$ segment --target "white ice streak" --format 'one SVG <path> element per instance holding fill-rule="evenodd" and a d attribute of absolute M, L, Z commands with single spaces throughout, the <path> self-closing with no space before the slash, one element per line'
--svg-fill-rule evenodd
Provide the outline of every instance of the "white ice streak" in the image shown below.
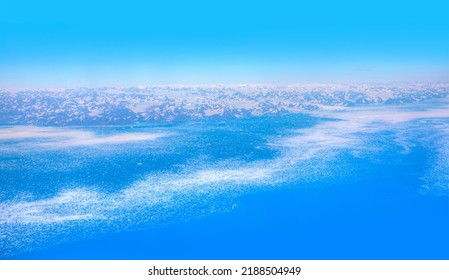
<path fill-rule="evenodd" d="M 71 189 L 73 190 L 64 191 L 51 198 L 32 201 L 18 201 L 20 202 L 11 201 L 0 203 L 1 214 L 0 215 L 0 224 L 17 224 L 40 223 L 50 223 L 86 219 L 90 219 L 94 217 L 94 209 L 99 207 L 91 207 L 100 203 L 102 203 L 98 193 L 82 189 Z"/>
<path fill-rule="evenodd" d="M 295 135 L 281 139 L 270 144 L 273 146 L 279 146 L 288 148 L 288 153 L 293 154 L 301 160 L 313 158 L 317 153 L 326 150 L 334 150 L 349 147 L 354 145 L 357 139 L 352 133 L 357 132 L 362 126 L 355 127 L 353 123 L 346 121 L 342 121 L 338 122 L 327 122 L 316 126 L 312 128 L 308 128 L 295 131 Z"/>
<path fill-rule="evenodd" d="M 119 133 L 112 135 L 104 136 L 100 136 L 86 130 L 51 127 L 20 126 L 0 128 L 0 140 L 14 140 L 39 139 L 42 141 L 36 142 L 38 146 L 55 149 L 59 148 L 79 146 L 87 146 L 111 144 L 120 144 L 139 141 L 151 141 L 168 135 L 164 133 Z"/>
<path fill-rule="evenodd" d="M 443 136 L 437 141 L 433 141 L 430 143 L 435 142 L 433 149 L 435 152 L 430 156 L 431 160 L 427 164 L 427 171 L 425 175 L 421 178 L 423 180 L 422 189 L 422 193 L 427 194 L 427 193 L 439 195 L 449 195 L 449 123 L 445 123 L 443 127 L 439 126 L 439 136 Z"/>
<path fill-rule="evenodd" d="M 52 198 L 30 201 L 9 201 L 0 203 L 0 224 L 56 223 L 76 220 L 97 219 L 105 219 L 109 220 L 119 218 L 115 213 L 129 211 L 135 208 L 166 204 L 170 201 L 176 203 L 173 199 L 174 194 L 198 192 L 202 193 L 214 191 L 228 184 L 239 186 L 246 184 L 254 184 L 255 181 L 266 180 L 272 176 L 273 169 L 254 167 L 224 170 L 201 170 L 192 174 L 183 176 L 171 175 L 166 175 L 162 178 L 155 176 L 149 176 L 145 179 L 135 182 L 128 187 L 116 193 L 108 194 L 85 189 L 73 189 L 61 192 Z"/>
<path fill-rule="evenodd" d="M 443 106 L 438 108 L 434 108 L 426 110 L 418 110 L 410 106 L 385 106 L 381 107 L 377 106 L 365 107 L 345 108 L 340 110 L 331 110 L 311 112 L 311 114 L 321 116 L 342 119 L 347 120 L 353 123 L 365 124 L 377 122 L 398 123 L 406 122 L 418 119 L 439 118 L 449 118 L 449 106 Z"/>

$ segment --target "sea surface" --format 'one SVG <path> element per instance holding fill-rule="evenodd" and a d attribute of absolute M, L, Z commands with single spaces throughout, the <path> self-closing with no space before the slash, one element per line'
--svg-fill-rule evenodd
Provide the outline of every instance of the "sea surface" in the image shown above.
<path fill-rule="evenodd" d="M 291 114 L 223 120 L 188 121 L 173 123 L 142 123 L 129 126 L 52 127 L 20 126 L 0 126 L 0 258 L 5 259 L 449 259 L 449 109 L 439 104 L 435 106 L 381 107 L 319 112 L 311 114 Z"/>

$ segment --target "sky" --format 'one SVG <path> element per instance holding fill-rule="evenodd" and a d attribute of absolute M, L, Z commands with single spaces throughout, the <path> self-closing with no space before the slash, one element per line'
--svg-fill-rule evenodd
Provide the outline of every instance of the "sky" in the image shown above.
<path fill-rule="evenodd" d="M 233 1 L 134 1 L 46 1 L 0 0 L 0 88 L 34 87 L 125 86 L 163 84 L 209 84 L 264 83 L 279 84 L 302 83 L 326 83 L 449 82 L 449 0 L 407 1 L 378 0 L 374 1 L 283 1 Z"/>

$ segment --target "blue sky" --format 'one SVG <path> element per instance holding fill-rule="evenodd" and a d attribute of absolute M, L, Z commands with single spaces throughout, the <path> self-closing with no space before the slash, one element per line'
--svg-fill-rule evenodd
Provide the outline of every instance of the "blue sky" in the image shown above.
<path fill-rule="evenodd" d="M 384 1 L 237 1 L 94 1 L 12 1 L 0 0 L 0 87 L 56 87 L 132 85 L 154 84 L 247 83 L 371 82 L 413 81 L 422 82 L 449 81 L 449 1 Z"/>

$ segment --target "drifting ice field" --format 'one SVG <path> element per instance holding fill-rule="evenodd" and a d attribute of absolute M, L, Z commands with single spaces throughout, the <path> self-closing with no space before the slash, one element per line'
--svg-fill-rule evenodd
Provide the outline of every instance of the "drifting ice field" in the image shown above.
<path fill-rule="evenodd" d="M 288 114 L 224 120 L 209 119 L 168 123 L 113 126 L 66 127 L 38 126 L 0 126 L 0 257 L 6 259 L 320 259 L 448 259 L 449 255 L 449 112 L 447 105 L 428 103 L 424 105 L 356 107 L 339 110 L 320 110 L 306 114 Z"/>

